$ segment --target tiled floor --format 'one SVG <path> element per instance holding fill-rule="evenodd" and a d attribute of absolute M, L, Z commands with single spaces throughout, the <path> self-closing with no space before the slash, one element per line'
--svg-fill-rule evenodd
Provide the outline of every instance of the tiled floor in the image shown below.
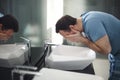
<path fill-rule="evenodd" d="M 109 61 L 106 59 L 101 58 L 97 58 L 93 63 L 94 68 L 95 72 L 95 74 L 100 76 L 104 78 L 106 80 L 108 80 L 109 74 Z"/>

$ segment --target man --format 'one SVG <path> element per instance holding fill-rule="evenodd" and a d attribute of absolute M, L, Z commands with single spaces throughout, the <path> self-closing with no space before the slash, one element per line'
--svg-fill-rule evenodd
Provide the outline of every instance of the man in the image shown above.
<path fill-rule="evenodd" d="M 117 18 L 110 14 L 102 12 L 96 11 L 91 11 L 86 13 L 85 13 L 80 16 L 80 18 L 75 18 L 71 16 L 67 15 L 64 16 L 57 21 L 56 26 L 56 33 L 60 33 L 63 37 L 71 41 L 76 42 L 80 42 L 84 44 L 95 51 L 100 53 L 103 54 L 109 54 L 109 60 L 111 64 L 110 67 L 110 75 L 109 80 L 120 80 L 120 20 L 117 19 Z M 84 36 L 83 34 L 84 32 Z"/>
<path fill-rule="evenodd" d="M 1 17 L 0 18 L 0 40 L 7 40 L 15 33 L 13 32 L 18 32 L 19 27 L 18 26 L 18 21 L 11 15 L 6 15 Z"/>

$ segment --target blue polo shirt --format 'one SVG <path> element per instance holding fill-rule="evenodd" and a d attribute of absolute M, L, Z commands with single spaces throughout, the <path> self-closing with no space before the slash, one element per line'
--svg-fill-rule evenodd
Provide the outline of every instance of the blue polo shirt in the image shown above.
<path fill-rule="evenodd" d="M 107 13 L 96 11 L 91 11 L 86 13 L 85 13 L 81 15 L 83 24 L 83 28 L 84 32 L 88 38 L 89 39 L 94 42 L 101 38 L 102 37 L 107 34 L 109 38 L 112 49 L 111 53 L 114 54 L 118 51 L 120 50 L 120 20 L 115 17 L 112 15 Z"/>

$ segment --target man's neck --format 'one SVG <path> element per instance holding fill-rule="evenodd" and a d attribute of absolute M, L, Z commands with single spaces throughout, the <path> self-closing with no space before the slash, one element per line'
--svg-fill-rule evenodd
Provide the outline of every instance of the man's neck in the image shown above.
<path fill-rule="evenodd" d="M 79 31 L 82 32 L 83 32 L 82 22 L 82 18 L 81 17 L 77 19 L 77 24 L 79 28 Z"/>

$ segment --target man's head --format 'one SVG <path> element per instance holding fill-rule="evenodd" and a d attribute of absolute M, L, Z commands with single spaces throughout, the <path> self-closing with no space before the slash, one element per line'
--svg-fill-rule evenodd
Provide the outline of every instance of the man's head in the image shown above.
<path fill-rule="evenodd" d="M 62 17 L 57 21 L 56 26 L 56 33 L 60 33 L 65 39 L 67 37 L 65 36 L 76 34 L 76 32 L 81 32 L 82 30 L 82 22 L 81 18 L 79 19 L 72 17 L 68 15 L 66 15 Z"/>
<path fill-rule="evenodd" d="M 72 17 L 68 15 L 66 15 L 62 17 L 57 21 L 56 26 L 56 33 L 59 33 L 60 30 L 69 31 L 71 31 L 70 26 L 71 25 L 75 25 L 76 24 L 76 20 L 78 19 Z"/>
<path fill-rule="evenodd" d="M 18 32 L 19 28 L 18 21 L 11 15 L 6 15 L 2 17 L 0 17 L 0 40 L 2 40 L 10 38 L 13 34 L 14 32 Z"/>

